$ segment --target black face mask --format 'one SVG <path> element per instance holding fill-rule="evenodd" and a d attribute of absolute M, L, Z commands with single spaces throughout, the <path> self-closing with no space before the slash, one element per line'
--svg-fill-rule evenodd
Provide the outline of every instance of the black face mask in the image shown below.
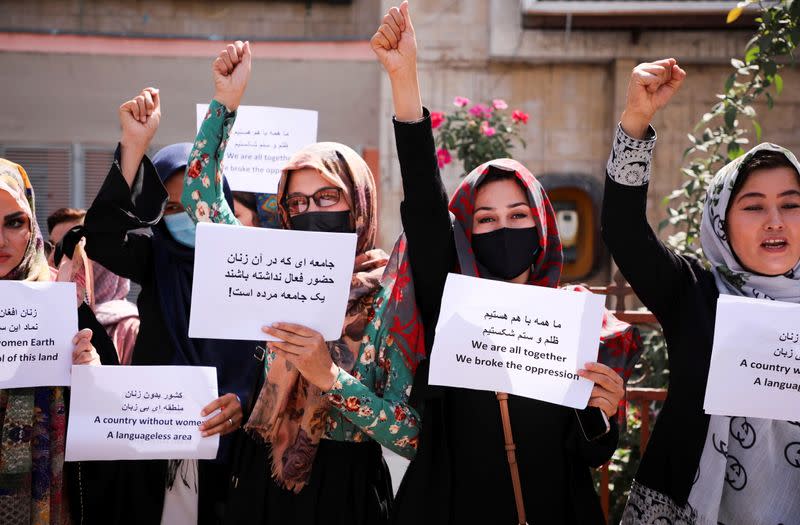
<path fill-rule="evenodd" d="M 353 233 L 355 228 L 351 225 L 350 210 L 345 211 L 327 212 L 307 212 L 294 216 L 290 218 L 291 225 L 293 230 L 324 232 Z"/>
<path fill-rule="evenodd" d="M 478 262 L 482 265 L 495 277 L 507 280 L 515 278 L 531 267 L 540 251 L 538 232 L 534 226 L 528 228 L 502 228 L 486 233 L 472 235 L 472 248 Z"/>

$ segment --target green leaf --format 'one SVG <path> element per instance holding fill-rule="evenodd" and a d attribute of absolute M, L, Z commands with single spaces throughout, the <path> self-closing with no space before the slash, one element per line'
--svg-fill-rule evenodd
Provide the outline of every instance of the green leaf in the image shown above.
<path fill-rule="evenodd" d="M 754 45 L 749 48 L 745 56 L 745 61 L 748 65 L 756 59 L 761 50 L 758 45 Z"/>
<path fill-rule="evenodd" d="M 738 111 L 735 106 L 731 106 L 726 107 L 724 120 L 727 127 L 732 128 L 735 126 Z"/>
<path fill-rule="evenodd" d="M 767 101 L 767 105 L 769 109 L 773 109 L 774 105 L 774 101 L 773 98 L 770 93 L 765 93 L 765 96 Z"/>
<path fill-rule="evenodd" d="M 732 161 L 744 154 L 744 151 L 738 143 L 732 142 L 728 147 L 728 159 Z"/>
<path fill-rule="evenodd" d="M 762 128 L 760 124 L 755 120 L 752 120 L 752 124 L 754 128 L 756 135 L 757 142 L 761 142 L 762 132 Z"/>
<path fill-rule="evenodd" d="M 774 76 L 774 82 L 776 90 L 776 94 L 780 95 L 783 89 L 783 80 L 781 76 L 782 75 L 776 74 Z"/>

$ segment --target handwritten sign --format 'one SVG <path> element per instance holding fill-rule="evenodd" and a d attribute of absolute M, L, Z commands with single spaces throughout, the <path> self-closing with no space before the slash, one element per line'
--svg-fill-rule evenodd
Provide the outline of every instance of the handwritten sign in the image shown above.
<path fill-rule="evenodd" d="M 499 391 L 576 408 L 586 408 L 593 383 L 578 376 L 576 371 L 589 361 L 596 361 L 599 347 L 604 298 L 593 294 L 514 284 L 453 274 L 449 274 L 446 284 L 430 364 L 430 384 L 482 390 Z"/>
<path fill-rule="evenodd" d="M 203 438 L 198 429 L 204 419 L 200 415 L 203 407 L 218 397 L 216 369 L 212 367 L 166 366 L 73 366 L 66 450 L 66 461 L 148 459 L 212 459 L 216 457 L 219 440 L 218 436 Z"/>
<path fill-rule="evenodd" d="M 224 173 L 232 189 L 238 191 L 265 193 L 276 193 L 281 170 L 293 154 L 304 146 L 316 142 L 318 115 L 317 111 L 260 106 L 240 106 L 237 111 L 237 115 L 224 156 Z M 198 131 L 207 113 L 208 104 L 197 104 L 197 125 Z"/>
<path fill-rule="evenodd" d="M 78 331 L 76 292 L 74 283 L 0 281 L 0 389 L 42 386 L 65 386 L 70 384 L 70 369 L 72 365 L 73 339 Z"/>
<path fill-rule="evenodd" d="M 189 336 L 203 338 L 255 340 L 268 340 L 261 328 L 274 322 L 289 322 L 303 325 L 318 331 L 328 340 L 340 339 L 354 265 L 356 234 L 310 232 L 253 228 L 205 223 L 200 223 L 197 228 L 195 262 Z"/>
<path fill-rule="evenodd" d="M 800 421 L 800 304 L 723 295 L 718 300 L 712 353 L 704 405 L 705 412 L 709 414 Z"/>

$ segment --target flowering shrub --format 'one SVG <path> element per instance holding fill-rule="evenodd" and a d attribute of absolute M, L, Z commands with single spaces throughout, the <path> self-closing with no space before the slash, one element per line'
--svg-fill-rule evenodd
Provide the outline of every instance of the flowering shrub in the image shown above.
<path fill-rule="evenodd" d="M 436 133 L 437 156 L 440 168 L 452 162 L 452 152 L 462 164 L 465 175 L 481 164 L 492 159 L 510 157 L 515 141 L 526 146 L 520 132 L 522 126 L 528 123 L 529 115 L 519 110 L 513 110 L 509 117 L 507 103 L 500 99 L 495 99 L 489 104 L 472 104 L 468 98 L 457 96 L 452 103 L 457 108 L 448 114 L 444 112 L 431 112 L 432 126 Z"/>

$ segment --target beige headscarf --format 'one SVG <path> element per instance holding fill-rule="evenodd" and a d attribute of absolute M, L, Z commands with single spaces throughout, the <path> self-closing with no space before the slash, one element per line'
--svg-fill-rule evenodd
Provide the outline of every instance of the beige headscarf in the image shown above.
<path fill-rule="evenodd" d="M 37 525 L 60 525 L 70 520 L 66 500 L 63 496 L 63 474 L 66 426 L 64 392 L 62 387 L 38 387 L 21 389 L 0 389 L 0 523 L 22 523 Z M 53 278 L 45 257 L 43 240 L 35 215 L 34 192 L 25 170 L 21 166 L 0 158 L 0 190 L 10 194 L 29 218 L 31 236 L 20 264 L 0 280 L 49 281 Z"/>
<path fill-rule="evenodd" d="M 23 258 L 18 266 L 5 276 L 0 276 L 0 279 L 11 280 L 38 281 L 51 281 L 51 275 L 44 250 L 44 241 L 34 213 L 34 193 L 28 177 L 24 169 L 20 166 L 5 159 L 0 159 L 0 190 L 7 192 L 14 198 L 22 210 L 29 218 L 31 226 L 31 236 Z"/>
<path fill-rule="evenodd" d="M 380 280 L 389 258 L 382 250 L 374 249 L 377 229 L 377 204 L 374 178 L 365 161 L 351 148 L 337 143 L 325 142 L 310 145 L 297 152 L 283 170 L 277 194 L 283 225 L 287 229 L 291 228 L 288 214 L 282 203 L 291 171 L 307 168 L 314 168 L 332 185 L 341 189 L 350 208 L 352 221 L 358 238 L 355 263 L 342 336 L 339 340 L 327 343 L 334 362 L 345 371 L 353 370 L 370 318 L 374 313 L 373 300 L 380 287 Z M 267 354 L 268 369 L 266 380 L 245 428 L 250 434 L 271 444 L 272 473 L 277 482 L 289 490 L 299 492 L 307 483 L 319 442 L 323 435 L 329 403 L 320 390 L 306 381 L 292 364 L 275 354 Z"/>

